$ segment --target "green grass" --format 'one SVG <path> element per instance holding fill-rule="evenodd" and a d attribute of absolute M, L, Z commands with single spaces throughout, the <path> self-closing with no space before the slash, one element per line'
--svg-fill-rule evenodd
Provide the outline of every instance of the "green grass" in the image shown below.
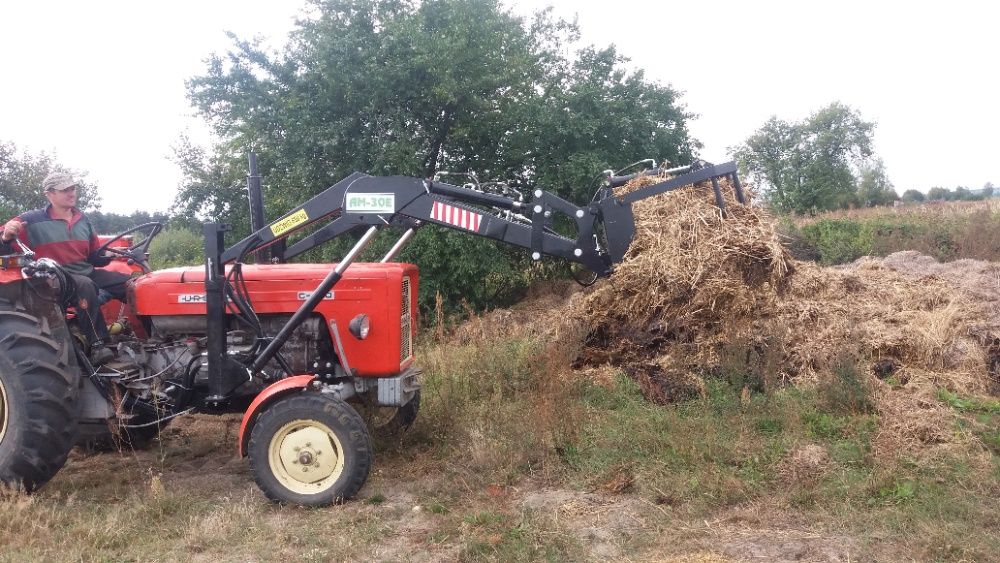
<path fill-rule="evenodd" d="M 1000 400 L 975 397 L 963 397 L 943 389 L 938 392 L 938 398 L 944 403 L 956 410 L 959 414 L 957 425 L 959 430 L 972 432 L 984 447 L 995 455 L 1000 455 Z"/>

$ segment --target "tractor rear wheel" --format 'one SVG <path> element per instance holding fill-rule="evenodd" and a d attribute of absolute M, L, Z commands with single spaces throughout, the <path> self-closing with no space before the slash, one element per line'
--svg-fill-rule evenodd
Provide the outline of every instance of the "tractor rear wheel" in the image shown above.
<path fill-rule="evenodd" d="M 248 448 L 250 467 L 256 481 L 268 498 L 276 502 L 314 506 L 323 506 L 352 498 L 366 482 L 372 463 L 371 439 L 363 419 L 350 405 L 340 399 L 314 392 L 304 392 L 279 399 L 261 413 L 251 432 Z"/>
<path fill-rule="evenodd" d="M 0 298 L 0 482 L 9 486 L 30 491 L 41 486 L 51 479 L 64 464 L 73 445 L 76 430 L 75 407 L 79 381 L 70 354 L 71 343 L 58 335 L 67 331 L 53 330 L 48 319 L 31 315 L 22 306 Z"/>

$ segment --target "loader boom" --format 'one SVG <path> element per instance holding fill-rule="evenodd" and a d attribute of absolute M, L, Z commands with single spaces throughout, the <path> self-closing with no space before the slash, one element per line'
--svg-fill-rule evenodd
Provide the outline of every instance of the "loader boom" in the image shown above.
<path fill-rule="evenodd" d="M 602 277 L 609 275 L 615 264 L 621 261 L 634 235 L 631 203 L 702 181 L 712 181 L 720 208 L 724 208 L 717 180 L 723 177 L 730 179 L 740 202 L 744 201 L 734 161 L 719 165 L 704 164 L 679 168 L 684 174 L 664 180 L 621 197 L 615 197 L 609 189 L 601 190 L 604 196 L 584 207 L 579 207 L 547 191 L 535 190 L 531 201 L 526 203 L 504 196 L 439 182 L 411 177 L 377 177 L 355 172 L 272 223 L 256 231 L 220 255 L 219 262 L 223 264 L 270 245 L 317 222 L 333 218 L 328 224 L 293 244 L 281 253 L 280 259 L 287 260 L 346 233 L 366 227 L 398 226 L 407 229 L 434 224 L 529 249 L 534 260 L 553 255 L 583 265 Z M 557 234 L 550 229 L 554 213 L 563 214 L 576 224 L 576 239 Z M 653 169 L 625 177 L 608 175 L 604 184 L 610 188 L 641 175 L 659 175 L 663 170 Z M 594 238 L 600 230 L 608 239 L 607 249 Z M 505 212 L 516 212 L 522 220 L 514 219 L 514 214 Z"/>
<path fill-rule="evenodd" d="M 206 261 L 205 283 L 208 330 L 208 364 L 211 392 L 208 401 L 225 402 L 229 391 L 259 372 L 271 359 L 282 361 L 278 353 L 287 338 L 305 320 L 381 227 L 402 227 L 406 232 L 383 261 L 389 260 L 418 227 L 434 224 L 528 249 L 536 262 L 544 256 L 555 256 L 583 266 L 599 277 L 606 277 L 624 257 L 635 232 L 632 204 L 640 200 L 700 182 L 711 181 L 718 206 L 726 213 L 718 179 L 729 178 L 741 203 L 744 199 L 734 162 L 716 165 L 699 162 L 689 166 L 668 170 L 654 169 L 624 177 L 608 172 L 593 202 L 581 208 L 550 192 L 536 188 L 529 202 L 468 187 L 406 176 L 378 177 L 355 172 L 273 222 L 261 228 L 226 250 L 222 241 L 229 226 L 210 222 L 204 226 Z M 241 264 L 245 257 L 269 246 L 275 260 L 283 262 L 342 235 L 363 229 L 367 232 L 330 273 L 248 366 L 227 358 L 224 327 L 227 306 L 234 306 L 245 314 L 252 314 L 249 304 L 239 302 L 225 272 L 225 263 Z M 618 198 L 613 193 L 613 188 L 641 175 L 659 176 L 664 173 L 681 173 Z M 576 238 L 564 236 L 552 229 L 556 213 L 563 215 L 576 226 Z M 288 236 L 324 221 L 328 223 L 287 247 L 283 245 Z"/>

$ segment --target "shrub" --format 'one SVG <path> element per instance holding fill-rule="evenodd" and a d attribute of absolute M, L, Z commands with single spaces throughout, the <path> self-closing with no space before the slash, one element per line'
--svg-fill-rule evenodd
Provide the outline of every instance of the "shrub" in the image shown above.
<path fill-rule="evenodd" d="M 815 218 L 798 218 L 786 217 L 781 220 L 781 232 L 786 238 L 786 246 L 797 259 L 817 261 L 825 265 L 842 264 L 866 255 L 883 256 L 903 250 L 912 250 L 931 256 L 940 261 L 947 261 L 964 258 L 994 261 L 1000 260 L 1000 215 L 996 206 L 988 202 L 966 202 L 940 203 L 887 208 L 831 212 Z"/>
<path fill-rule="evenodd" d="M 803 227 L 801 232 L 807 243 L 818 250 L 820 257 L 820 262 L 827 265 L 846 263 L 867 255 L 871 254 L 874 241 L 872 230 L 870 225 L 852 220 L 844 219 L 822 219 L 812 224 Z"/>
<path fill-rule="evenodd" d="M 150 245 L 150 264 L 154 270 L 171 267 L 197 265 L 204 262 L 204 243 L 203 238 L 194 232 L 183 228 L 168 228 L 157 236 Z"/>

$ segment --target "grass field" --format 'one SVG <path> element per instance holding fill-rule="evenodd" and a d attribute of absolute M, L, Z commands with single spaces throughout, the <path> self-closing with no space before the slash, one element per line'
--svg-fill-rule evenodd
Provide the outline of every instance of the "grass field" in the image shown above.
<path fill-rule="evenodd" d="M 812 217 L 785 217 L 780 224 L 798 258 L 816 260 L 824 264 L 839 264 L 852 261 L 862 256 L 884 256 L 902 250 L 914 250 L 943 261 L 967 258 L 1000 262 L 1000 200 L 992 199 L 978 202 L 941 202 L 829 212 Z"/>
<path fill-rule="evenodd" d="M 986 561 L 1000 553 L 1000 403 L 941 392 L 939 400 L 957 413 L 954 431 L 976 436 L 968 445 L 925 460 L 916 453 L 890 456 L 873 446 L 879 418 L 850 370 L 814 389 L 774 388 L 765 393 L 748 393 L 734 377 L 711 379 L 705 397 L 669 406 L 648 404 L 633 381 L 612 372 L 595 381 L 553 366 L 545 343 L 515 339 L 459 344 L 445 340 L 420 349 L 425 372 L 424 407 L 416 426 L 400 438 L 377 443 L 374 473 L 356 500 L 320 510 L 276 506 L 265 501 L 233 447 L 239 418 L 197 416 L 176 421 L 148 451 L 108 453 L 75 452 L 66 468 L 43 491 L 30 496 L 8 492 L 0 500 L 0 561 L 322 561 L 345 560 L 432 561 L 634 560 L 638 561 L 847 560 Z"/>

